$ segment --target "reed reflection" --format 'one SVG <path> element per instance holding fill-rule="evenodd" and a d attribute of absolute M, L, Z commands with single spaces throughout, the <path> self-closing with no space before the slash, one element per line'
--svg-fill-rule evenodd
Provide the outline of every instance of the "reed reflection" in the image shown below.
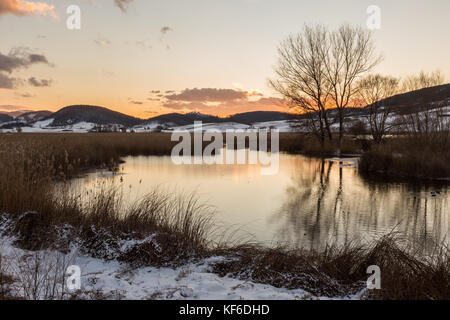
<path fill-rule="evenodd" d="M 442 242 L 449 243 L 450 221 L 449 223 L 448 183 L 395 182 L 364 178 L 357 173 L 356 169 L 348 168 L 346 163 L 321 160 L 310 160 L 297 163 L 288 185 L 285 190 L 285 195 L 279 210 L 270 217 L 269 222 L 278 228 L 276 233 L 278 241 L 290 243 L 300 247 L 320 250 L 328 243 L 346 244 L 352 241 L 370 241 L 386 233 L 395 232 L 416 244 L 420 244 L 421 250 L 429 251 Z"/>

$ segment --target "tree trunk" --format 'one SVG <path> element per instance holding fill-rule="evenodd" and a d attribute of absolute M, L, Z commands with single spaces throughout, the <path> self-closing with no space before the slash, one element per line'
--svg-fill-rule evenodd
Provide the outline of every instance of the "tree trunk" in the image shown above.
<path fill-rule="evenodd" d="M 325 118 L 324 116 L 326 129 L 328 135 L 329 141 L 332 142 L 333 140 L 333 139 L 329 123 L 328 118 L 326 112 L 325 113 Z"/>
<path fill-rule="evenodd" d="M 344 117 L 342 109 L 339 109 L 339 133 L 338 150 L 338 155 L 342 154 L 341 153 L 341 151 L 343 136 L 343 126 L 344 122 L 343 115 Z"/>

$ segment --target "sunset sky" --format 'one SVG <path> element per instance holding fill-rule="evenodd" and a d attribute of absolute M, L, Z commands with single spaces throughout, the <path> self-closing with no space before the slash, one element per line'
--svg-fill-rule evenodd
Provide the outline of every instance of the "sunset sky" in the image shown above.
<path fill-rule="evenodd" d="M 333 28 L 344 22 L 365 25 L 368 17 L 366 10 L 369 5 L 378 5 L 381 9 L 381 29 L 374 32 L 377 47 L 385 58 L 375 71 L 400 76 L 416 72 L 440 69 L 450 83 L 450 0 L 425 0 L 320 0 L 312 1 L 290 0 L 68 0 L 49 1 L 0 0 L 0 111 L 45 109 L 55 111 L 67 105 L 78 104 L 99 105 L 146 119 L 161 113 L 197 111 L 220 115 L 257 110 L 287 110 L 283 103 L 267 85 L 267 79 L 273 76 L 273 67 L 277 60 L 276 50 L 279 42 L 290 34 L 300 31 L 304 23 L 319 23 Z M 81 7 L 81 30 L 70 30 L 66 27 L 67 9 L 71 4 Z"/>

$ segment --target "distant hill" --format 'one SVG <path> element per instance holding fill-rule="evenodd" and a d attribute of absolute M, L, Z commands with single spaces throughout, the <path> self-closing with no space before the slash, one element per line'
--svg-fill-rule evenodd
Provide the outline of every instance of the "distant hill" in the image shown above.
<path fill-rule="evenodd" d="M 125 126 L 133 126 L 143 122 L 143 120 L 118 112 L 102 107 L 97 106 L 79 105 L 74 105 L 63 108 L 47 117 L 54 119 L 50 126 L 61 126 L 72 125 L 76 123 L 83 122 L 93 123 L 101 125 L 112 124 L 117 124 Z"/>
<path fill-rule="evenodd" d="M 205 123 L 211 123 L 223 122 L 222 118 L 215 116 L 207 115 L 193 112 L 193 113 L 182 114 L 178 113 L 174 113 L 166 114 L 154 117 L 147 120 L 146 119 L 146 123 L 150 123 L 155 122 L 168 124 L 172 125 L 181 126 L 192 124 L 195 121 L 201 121 Z"/>
<path fill-rule="evenodd" d="M 145 125 L 153 123 L 170 126 L 183 126 L 192 124 L 195 121 L 201 121 L 204 123 L 217 123 L 232 122 L 246 124 L 250 124 L 260 122 L 286 120 L 292 118 L 293 115 L 286 113 L 270 111 L 259 111 L 236 114 L 226 118 L 221 118 L 216 116 L 193 112 L 184 114 L 178 113 L 171 113 L 158 116 L 145 120 L 137 118 L 99 106 L 79 105 L 75 105 L 65 107 L 54 113 L 47 111 L 36 111 L 24 113 L 15 118 L 3 114 L 3 122 L 16 120 L 18 125 L 27 125 L 42 120 L 52 120 L 49 127 L 59 127 L 70 126 L 82 122 L 91 123 L 101 125 L 116 124 L 131 127 L 138 125 Z"/>
<path fill-rule="evenodd" d="M 32 112 L 34 111 L 32 110 L 18 110 L 14 111 L 0 111 L 0 114 L 6 114 L 10 116 L 15 118 L 20 116 L 21 115 L 25 113 Z"/>
<path fill-rule="evenodd" d="M 438 86 L 426 88 L 401 94 L 385 99 L 384 103 L 391 105 L 394 111 L 399 114 L 407 114 L 418 111 L 419 108 L 425 107 L 450 106 L 450 84 L 446 84 Z"/>
<path fill-rule="evenodd" d="M 148 126 L 145 131 L 160 125 L 167 128 L 181 126 L 192 125 L 194 121 L 217 124 L 224 123 L 233 123 L 249 125 L 267 122 L 304 119 L 309 115 L 296 115 L 284 112 L 270 111 L 255 111 L 235 114 L 225 118 L 195 112 L 183 114 L 179 113 L 173 113 L 161 115 L 144 120 L 137 118 L 99 106 L 79 105 L 65 107 L 54 113 L 48 111 L 18 112 L 17 116 L 12 116 L 6 112 L 0 112 L 0 123 L 4 123 L 1 128 L 21 126 L 33 126 L 34 122 L 42 120 L 53 120 L 48 127 L 66 127 L 70 130 L 74 124 L 82 122 L 90 123 L 94 125 L 111 125 L 115 124 L 128 127 L 141 126 Z M 406 114 L 414 112 L 423 107 L 450 106 L 450 84 L 438 86 L 419 90 L 397 95 L 384 100 L 393 107 L 394 114 Z M 347 108 L 347 117 L 351 120 L 362 118 L 365 114 L 366 108 Z M 337 118 L 336 109 L 329 109 L 329 119 Z"/>
<path fill-rule="evenodd" d="M 4 114 L 0 113 L 0 123 L 10 122 L 14 120 L 15 119 L 11 116 L 7 114 Z"/>
<path fill-rule="evenodd" d="M 392 111 L 392 115 L 405 115 L 420 111 L 424 108 L 432 108 L 450 106 L 450 84 L 446 84 L 438 86 L 426 88 L 397 95 L 387 98 L 379 102 L 382 105 L 389 105 Z M 352 117 L 361 117 L 366 116 L 369 106 L 361 108 L 358 107 L 354 108 L 346 108 L 346 115 Z M 337 109 L 332 108 L 328 110 L 328 115 L 330 118 L 337 117 Z M 300 115 L 299 118 L 306 118 L 308 115 Z"/>
<path fill-rule="evenodd" d="M 235 122 L 246 124 L 251 124 L 257 122 L 279 121 L 291 119 L 295 117 L 294 115 L 287 113 L 272 111 L 255 111 L 253 112 L 249 112 L 236 114 L 222 120 L 226 121 Z"/>
<path fill-rule="evenodd" d="M 52 112 L 48 111 L 34 111 L 32 112 L 28 112 L 21 115 L 16 118 L 18 120 L 27 123 L 32 123 L 47 118 L 53 114 Z"/>
<path fill-rule="evenodd" d="M 191 124 L 195 121 L 201 121 L 204 123 L 212 123 L 235 122 L 245 124 L 252 124 L 257 122 L 276 121 L 285 120 L 293 118 L 293 114 L 271 111 L 256 111 L 254 112 L 249 112 L 232 115 L 225 118 L 199 113 L 189 113 L 185 114 L 175 113 L 166 114 L 151 118 L 145 121 L 146 123 L 159 122 L 178 126 L 182 126 Z"/>

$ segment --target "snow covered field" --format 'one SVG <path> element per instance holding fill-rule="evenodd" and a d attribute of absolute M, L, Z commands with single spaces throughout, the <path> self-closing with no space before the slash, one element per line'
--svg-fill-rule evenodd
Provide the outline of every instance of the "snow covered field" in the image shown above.
<path fill-rule="evenodd" d="M 70 265 L 76 265 L 80 267 L 81 273 L 82 293 L 78 296 L 85 299 L 93 295 L 108 299 L 130 299 L 134 300 L 147 299 L 185 299 L 190 300 L 194 299 L 207 300 L 269 300 L 280 299 L 284 300 L 299 299 L 330 299 L 312 296 L 302 289 L 292 290 L 277 288 L 272 286 L 234 279 L 230 277 L 221 277 L 210 272 L 209 263 L 225 258 L 221 257 L 208 258 L 200 263 L 191 263 L 176 269 L 147 267 L 138 269 L 133 269 L 126 265 L 115 261 L 108 262 L 84 256 L 78 256 L 75 249 L 70 253 L 65 255 L 66 261 L 70 261 Z M 21 297 L 26 295 L 23 288 L 31 283 L 20 283 L 28 278 L 33 274 L 15 274 L 15 272 L 27 272 L 23 266 L 26 257 L 33 259 L 34 253 L 16 248 L 12 244 L 12 239 L 2 237 L 1 241 L 0 254 L 4 263 L 5 274 L 20 278 L 19 282 L 12 285 L 12 295 Z M 62 255 L 55 252 L 46 251 L 38 253 L 40 258 L 48 259 L 49 264 L 55 263 L 57 255 Z M 355 299 L 359 298 L 361 294 L 346 299 Z M 40 299 L 46 299 L 43 291 Z M 44 270 L 40 277 L 46 276 Z M 61 281 L 58 285 L 61 291 Z"/>
<path fill-rule="evenodd" d="M 281 132 L 289 132 L 308 131 L 308 127 L 305 121 L 301 120 L 282 120 L 276 121 L 257 122 L 252 124 L 244 124 L 236 122 L 202 123 L 202 131 L 211 130 L 225 132 L 228 130 L 240 130 L 253 129 L 266 130 L 277 129 Z M 79 122 L 64 126 L 56 127 L 51 126 L 54 119 L 50 118 L 45 120 L 35 122 L 21 128 L 22 132 L 48 133 L 55 132 L 69 132 L 84 133 L 89 132 L 99 127 L 98 124 L 87 122 Z M 160 131 L 164 132 L 183 131 L 194 131 L 194 124 L 178 126 L 173 123 L 161 123 L 157 121 L 146 123 L 127 128 L 127 132 L 151 132 Z M 367 118 L 361 115 L 351 115 L 346 118 L 345 126 L 348 127 L 360 121 L 364 122 L 368 128 Z M 450 105 L 440 109 L 447 122 L 450 122 Z M 387 125 L 391 125 L 399 120 L 399 116 L 393 112 L 387 119 Z M 0 132 L 17 132 L 17 129 L 12 126 L 6 129 L 0 129 Z M 104 127 L 114 128 L 118 131 L 124 126 L 113 124 Z M 335 122 L 331 124 L 331 129 L 337 132 L 339 128 L 339 124 Z M 423 112 L 419 112 L 419 117 L 422 116 Z"/>
<path fill-rule="evenodd" d="M 126 264 L 115 261 L 106 261 L 79 254 L 76 247 L 72 247 L 70 252 L 65 254 L 54 251 L 43 251 L 33 252 L 20 249 L 13 245 L 15 239 L 1 235 L 8 224 L 6 220 L 0 220 L 0 273 L 14 277 L 15 282 L 8 286 L 11 296 L 44 299 L 49 299 L 49 287 L 57 287 L 52 292 L 56 299 L 67 298 L 76 293 L 76 297 L 82 299 L 124 299 L 139 300 L 143 299 L 212 300 L 256 300 L 329 299 L 325 297 L 316 297 L 301 289 L 291 290 L 236 279 L 229 277 L 221 277 L 211 272 L 210 264 L 227 259 L 219 256 L 209 258 L 197 263 L 192 262 L 178 268 L 154 267 L 132 268 Z M 68 280 L 63 278 L 66 268 L 73 265 L 78 266 L 81 270 L 81 290 L 77 292 L 72 292 L 62 286 Z M 356 295 L 347 297 L 339 297 L 335 299 L 359 299 L 365 291 Z M 32 279 L 39 279 L 39 285 Z M 30 292 L 37 292 L 36 297 Z M 36 272 L 37 264 L 40 271 Z"/>
<path fill-rule="evenodd" d="M 38 121 L 34 123 L 30 126 L 21 127 L 22 132 L 29 133 L 41 133 L 64 132 L 72 132 L 85 133 L 90 131 L 97 125 L 93 123 L 83 122 L 75 123 L 75 124 L 62 127 L 51 127 L 50 125 L 53 121 L 53 119 L 46 119 L 48 120 Z M 17 132 L 17 129 L 0 129 L 1 132 Z"/>
<path fill-rule="evenodd" d="M 214 123 L 204 123 L 202 126 L 202 130 L 214 130 L 222 132 L 229 130 L 262 129 L 277 129 L 281 132 L 291 132 L 296 130 L 294 126 L 299 125 L 293 121 L 283 120 L 281 121 L 276 121 L 256 123 L 253 125 L 248 125 L 234 122 Z M 53 118 L 48 120 L 36 122 L 30 126 L 21 127 L 22 132 L 31 133 L 60 133 L 64 132 L 85 133 L 92 131 L 97 125 L 93 123 L 85 122 L 81 122 L 61 127 L 53 127 L 49 125 L 53 122 Z M 137 133 L 148 132 L 152 132 L 160 130 L 163 132 L 184 131 L 194 131 L 194 125 L 176 126 L 170 126 L 165 123 L 162 130 L 160 124 L 156 122 L 145 125 L 140 125 L 127 129 L 128 132 L 132 131 Z M 18 132 L 14 127 L 9 129 L 0 129 L 0 132 Z"/>

